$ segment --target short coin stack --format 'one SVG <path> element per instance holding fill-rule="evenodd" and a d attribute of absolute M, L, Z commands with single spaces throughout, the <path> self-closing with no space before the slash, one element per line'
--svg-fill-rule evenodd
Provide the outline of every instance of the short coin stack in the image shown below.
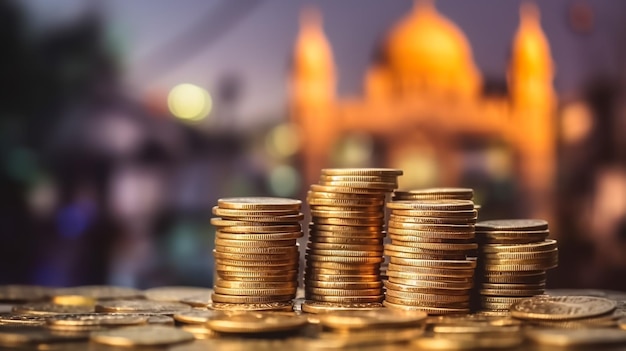
<path fill-rule="evenodd" d="M 308 194 L 307 201 L 310 206 L 312 219 L 307 247 L 305 278 L 305 294 L 306 300 L 302 307 L 304 311 L 318 311 L 323 306 L 341 308 L 370 308 L 381 303 L 383 299 L 383 288 L 380 276 L 380 265 L 383 260 L 384 216 L 384 207 L 386 195 L 397 188 L 397 178 L 403 171 L 392 169 L 323 169 L 319 184 L 312 185 Z"/>
<path fill-rule="evenodd" d="M 474 241 L 474 224 L 476 220 L 476 213 L 473 202 L 469 200 L 415 200 L 411 201 L 392 201 L 387 206 L 391 211 L 387 229 L 392 243 L 385 245 L 385 254 L 389 256 L 390 261 L 387 273 L 386 292 L 384 305 L 391 308 L 423 311 L 434 315 L 468 313 L 469 309 L 469 301 L 476 261 L 467 259 L 468 254 L 476 250 L 477 245 Z"/>
<path fill-rule="evenodd" d="M 214 252 L 216 274 L 212 296 L 213 308 L 235 310 L 261 310 L 274 309 L 283 310 L 290 307 L 295 296 L 298 284 L 299 251 L 296 240 L 303 236 L 300 222 L 304 215 L 300 213 L 301 201 L 291 199 L 263 197 L 246 197 L 242 198 L 227 198 L 218 200 L 218 206 L 213 208 L 213 213 L 220 218 L 212 218 L 211 223 L 217 227 Z"/>
<path fill-rule="evenodd" d="M 479 244 L 479 251 L 477 275 L 479 279 L 478 289 L 483 310 L 494 315 L 507 313 L 511 304 L 532 296 L 544 294 L 546 278 L 546 270 L 557 267 L 558 261 L 558 250 L 556 240 L 546 239 L 549 235 L 548 224 L 545 220 L 529 219 L 512 219 L 510 220 L 494 220 L 478 222 L 476 228 L 476 237 Z"/>

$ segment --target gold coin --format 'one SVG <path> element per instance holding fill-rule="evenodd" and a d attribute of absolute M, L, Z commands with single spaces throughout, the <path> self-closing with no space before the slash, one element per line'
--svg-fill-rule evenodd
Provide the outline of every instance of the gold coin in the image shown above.
<path fill-rule="evenodd" d="M 442 303 L 454 303 L 469 302 L 469 296 L 465 295 L 456 295 L 424 293 L 416 293 L 404 291 L 392 290 L 387 290 L 386 295 L 389 298 L 412 300 L 419 300 L 424 302 L 428 301 Z"/>
<path fill-rule="evenodd" d="M 308 294 L 307 299 L 317 301 L 323 302 L 342 303 L 379 303 L 383 301 L 385 295 L 365 296 L 333 296 L 312 294 Z"/>
<path fill-rule="evenodd" d="M 213 310 L 203 310 L 195 309 L 193 310 L 180 312 L 173 315 L 173 318 L 177 321 L 182 323 L 197 324 L 202 324 L 207 322 L 208 320 L 217 316 L 221 316 L 224 312 L 221 312 Z"/>
<path fill-rule="evenodd" d="M 318 261 L 314 261 L 308 260 L 306 263 L 307 270 L 316 270 L 320 268 L 326 269 L 330 269 L 348 271 L 354 271 L 358 270 L 364 273 L 378 272 L 380 268 L 379 267 L 379 262 L 371 264 L 372 263 L 346 262 L 340 262 Z"/>
<path fill-rule="evenodd" d="M 339 281 L 333 282 L 313 280 L 309 280 L 304 283 L 308 287 L 331 289 L 353 290 L 354 289 L 379 289 L 383 287 L 382 281 L 369 281 L 371 282 L 363 281 L 365 282 L 359 281 L 355 282 L 345 281 Z"/>
<path fill-rule="evenodd" d="M 219 278 L 214 281 L 215 286 L 222 288 L 239 289 L 268 289 L 291 288 L 297 288 L 298 285 L 296 281 L 294 280 L 283 282 L 271 282 L 263 281 L 259 282 L 249 281 L 236 281 L 228 280 L 221 278 Z"/>
<path fill-rule="evenodd" d="M 471 218 L 475 219 L 477 216 L 477 210 L 453 211 L 447 211 L 445 210 L 441 211 L 437 210 L 417 210 L 409 209 L 411 210 L 401 209 L 391 209 L 391 214 L 402 217 L 421 217 L 444 218 L 451 218 L 449 219 L 458 218 Z"/>
<path fill-rule="evenodd" d="M 426 251 L 422 253 L 413 253 L 397 251 L 393 251 L 385 248 L 384 254 L 390 257 L 398 258 L 413 259 L 436 260 L 461 260 L 466 258 L 466 255 L 463 253 L 459 253 L 447 251 L 441 251 L 437 252 L 431 251 Z"/>
<path fill-rule="evenodd" d="M 329 225 L 314 223 L 311 222 L 309 225 L 309 229 L 318 232 L 330 232 L 338 234 L 342 232 L 355 232 L 364 234 L 369 232 L 372 233 L 380 233 L 384 227 L 381 225 L 361 226 L 341 225 Z"/>
<path fill-rule="evenodd" d="M 307 317 L 295 315 L 269 314 L 257 313 L 238 314 L 231 316 L 227 316 L 220 318 L 214 318 L 206 322 L 206 326 L 212 330 L 223 333 L 248 333 L 253 334 L 282 332 L 296 330 L 304 327 L 308 324 Z"/>
<path fill-rule="evenodd" d="M 474 205 L 472 201 L 466 200 L 422 200 L 420 201 L 392 201 L 387 204 L 387 208 L 394 210 L 419 210 L 442 211 L 474 211 Z"/>
<path fill-rule="evenodd" d="M 393 183 L 397 183 L 398 178 L 394 175 L 395 176 L 388 176 L 366 175 L 358 175 L 354 176 L 346 175 L 321 175 L 319 180 L 325 182 L 329 181 L 346 182 L 374 182 Z"/>
<path fill-rule="evenodd" d="M 227 232 L 223 231 L 216 231 L 216 240 L 234 240 L 255 243 L 262 241 L 267 242 L 272 242 L 276 241 L 281 243 L 287 240 L 295 240 L 303 236 L 303 231 L 289 232 L 285 232 L 266 234 L 258 233 L 254 234 L 232 233 Z"/>
<path fill-rule="evenodd" d="M 191 309 L 191 307 L 187 305 L 178 302 L 164 301 L 138 300 L 112 300 L 110 301 L 100 301 L 95 307 L 96 312 L 119 313 L 147 313 L 170 314 Z"/>
<path fill-rule="evenodd" d="M 434 336 L 421 337 L 411 341 L 411 346 L 415 347 L 422 350 L 467 350 L 492 349 L 508 349 L 513 348 L 522 344 L 524 339 L 521 335 L 514 333 L 481 334 L 477 335 L 470 333 L 468 334 L 456 334 L 452 337 L 448 336 L 445 338 Z"/>
<path fill-rule="evenodd" d="M 305 286 L 305 291 L 313 295 L 334 296 L 346 296 L 350 297 L 365 296 L 370 296 L 374 295 L 377 296 L 382 294 L 382 288 L 358 289 L 341 289 L 325 288 L 311 287 L 313 286 Z"/>
<path fill-rule="evenodd" d="M 13 307 L 12 312 L 18 314 L 48 315 L 67 314 L 94 313 L 94 305 L 63 305 L 47 302 L 35 302 L 33 303 L 29 303 L 17 305 Z"/>
<path fill-rule="evenodd" d="M 380 274 L 360 274 L 356 275 L 332 274 L 324 274 L 310 273 L 306 275 L 306 282 L 310 282 L 314 281 L 321 282 L 337 282 L 341 283 L 358 282 L 380 282 Z"/>
<path fill-rule="evenodd" d="M 473 239 L 475 236 L 474 232 L 470 231 L 460 232 L 444 231 L 422 230 L 417 230 L 397 228 L 388 228 L 389 237 L 393 240 L 406 241 L 421 241 L 425 239 Z"/>
<path fill-rule="evenodd" d="M 327 176 L 386 176 L 388 177 L 399 176 L 403 174 L 403 171 L 399 169 L 383 168 L 329 168 L 321 170 L 321 174 Z"/>
<path fill-rule="evenodd" d="M 504 252 L 488 253 L 481 255 L 487 259 L 516 259 L 525 260 L 546 259 L 550 259 L 558 255 L 558 249 L 554 249 L 549 251 L 523 252 Z"/>
<path fill-rule="evenodd" d="M 318 240 L 318 238 L 348 239 L 356 239 L 381 240 L 384 238 L 384 234 L 380 228 L 377 232 L 367 231 L 357 231 L 353 230 L 349 231 L 323 231 L 316 229 L 311 229 L 309 232 L 309 239 L 313 241 L 314 240 Z"/>
<path fill-rule="evenodd" d="M 328 193 L 334 193 L 357 194 L 367 194 L 376 195 L 381 194 L 385 192 L 391 192 L 391 190 L 388 191 L 383 189 L 363 188 L 344 187 L 334 186 L 329 186 L 317 184 L 312 184 L 310 187 L 311 191 L 317 192 Z"/>
<path fill-rule="evenodd" d="M 498 230 L 509 231 L 541 231 L 548 230 L 548 222 L 544 220 L 536 219 L 503 219 L 501 220 L 494 220 L 482 221 L 477 224 L 477 230 L 484 231 Z"/>
<path fill-rule="evenodd" d="M 503 289 L 480 289 L 479 292 L 481 295 L 498 296 L 518 296 L 529 297 L 539 295 L 544 295 L 544 289 L 526 290 L 521 290 L 511 289 L 507 290 Z"/>
<path fill-rule="evenodd" d="M 378 252 L 378 250 L 382 256 L 383 246 L 382 244 L 370 245 L 346 244 L 336 243 L 324 243 L 310 242 L 307 244 L 307 248 L 315 251 L 322 250 L 346 250 L 351 251 Z"/>
<path fill-rule="evenodd" d="M 330 256 L 326 256 L 314 254 L 310 254 L 305 256 L 307 264 L 312 263 L 335 262 L 345 264 L 373 264 L 380 263 L 384 260 L 381 256 L 369 257 L 352 257 Z"/>
<path fill-rule="evenodd" d="M 189 342 L 194 340 L 193 334 L 187 332 L 174 327 L 156 326 L 136 326 L 95 332 L 90 335 L 90 340 L 97 343 L 114 346 L 155 346 L 176 344 L 185 342 Z"/>
<path fill-rule="evenodd" d="M 552 320 L 565 320 L 592 317 L 609 313 L 616 309 L 616 302 L 605 298 L 586 296 L 538 296 L 516 302 L 511 308 L 511 313 L 513 317 L 523 319 Z"/>
<path fill-rule="evenodd" d="M 318 246 L 318 244 L 342 245 L 347 246 L 375 246 L 377 247 L 384 244 L 382 238 L 373 238 L 373 239 L 354 237 L 330 237 L 316 236 L 314 235 L 309 238 L 311 244 Z"/>
<path fill-rule="evenodd" d="M 295 245 L 287 247 L 242 247 L 224 246 L 216 244 L 214 247 L 216 252 L 230 253 L 235 254 L 250 254 L 273 255 L 289 255 L 298 252 L 299 247 Z"/>
<path fill-rule="evenodd" d="M 481 251 L 485 253 L 524 252 L 540 252 L 551 251 L 557 248 L 557 244 L 556 240 L 550 239 L 543 241 L 529 244 L 509 245 L 505 245 L 489 244 L 481 246 Z"/>
<path fill-rule="evenodd" d="M 380 264 L 367 264 L 365 265 L 350 265 L 345 268 L 331 268 L 319 267 L 307 266 L 305 269 L 305 273 L 325 274 L 334 275 L 353 275 L 374 274 L 378 274 L 380 270 Z"/>
<path fill-rule="evenodd" d="M 487 271 L 495 272 L 496 271 L 526 271 L 545 270 L 557 267 L 556 263 L 551 264 L 539 263 L 533 263 L 523 264 L 495 264 L 487 265 L 483 268 Z"/>
<path fill-rule="evenodd" d="M 394 272 L 401 274 L 405 273 L 408 274 L 419 275 L 438 276 L 454 278 L 470 278 L 474 276 L 474 268 L 456 269 L 451 269 L 432 267 L 413 266 L 407 265 L 401 265 L 393 263 L 389 263 L 387 269 L 387 273 Z"/>
<path fill-rule="evenodd" d="M 229 226 L 223 227 L 218 229 L 218 232 L 225 233 L 248 234 L 262 234 L 291 233 L 299 233 L 302 229 L 300 224 L 263 225 L 255 224 L 251 225 L 237 226 Z"/>
<path fill-rule="evenodd" d="M 373 207 L 378 208 L 384 204 L 384 200 L 380 199 L 372 199 L 368 198 L 358 199 L 344 199 L 340 198 L 318 197 L 309 196 L 307 199 L 307 203 L 311 206 L 344 206 L 358 208 L 362 208 L 369 209 Z"/>
<path fill-rule="evenodd" d="M 429 267 L 447 269 L 467 269 L 476 267 L 476 261 L 468 260 L 434 260 L 412 259 L 398 258 L 394 257 L 390 257 L 390 263 L 401 265 L 415 266 L 420 267 Z"/>
<path fill-rule="evenodd" d="M 215 241 L 215 245 L 230 247 L 245 247 L 243 248 L 252 247 L 260 248 L 265 247 L 294 247 L 297 241 L 295 239 L 283 240 L 279 240 L 265 241 L 261 240 L 257 241 L 249 240 L 240 240 L 224 239 L 217 237 Z"/>
<path fill-rule="evenodd" d="M 214 287 L 215 294 L 224 295 L 249 296 L 272 296 L 295 295 L 297 287 L 266 288 L 259 288 L 255 289 L 249 288 L 245 289 L 241 288 L 226 288 L 218 286 Z"/>
<path fill-rule="evenodd" d="M 331 211 L 338 212 L 349 211 L 353 211 L 360 212 L 368 214 L 376 214 L 384 212 L 384 206 L 380 205 L 381 206 L 367 206 L 369 207 L 358 206 L 331 205 L 323 206 L 319 205 L 311 204 L 310 207 L 311 210 L 320 211 Z"/>
<path fill-rule="evenodd" d="M 391 296 L 386 296 L 385 301 L 391 303 L 399 305 L 426 308 L 438 308 L 455 309 L 462 310 L 466 313 L 468 313 L 469 305 L 469 300 L 461 302 L 455 302 L 441 301 L 429 300 L 406 298 L 399 298 Z"/>
<path fill-rule="evenodd" d="M 482 283 L 481 286 L 484 289 L 496 289 L 513 290 L 517 289 L 522 290 L 534 290 L 545 289 L 545 283 L 539 284 L 508 284 L 488 283 Z"/>
<path fill-rule="evenodd" d="M 341 257 L 358 257 L 362 258 L 369 257 L 382 257 L 382 250 L 362 250 L 356 251 L 358 250 L 322 249 L 307 249 L 305 253 L 312 255 L 326 256 Z"/>
<path fill-rule="evenodd" d="M 201 296 L 197 296 L 186 298 L 180 301 L 182 303 L 189 305 L 193 307 L 203 308 L 207 308 L 212 302 L 211 295 L 199 295 Z"/>
<path fill-rule="evenodd" d="M 376 226 L 382 226 L 384 221 L 382 217 L 380 218 L 331 218 L 315 217 L 314 221 L 316 225 L 320 225 L 357 226 L 355 227 L 361 226 L 365 227 Z"/>
<path fill-rule="evenodd" d="M 215 226 L 220 226 L 220 223 L 225 223 L 225 225 L 246 225 L 246 223 L 262 223 L 283 224 L 287 224 L 296 223 L 304 219 L 304 215 L 301 213 L 292 215 L 260 216 L 235 217 L 233 216 L 223 217 L 219 217 L 222 219 L 212 222 Z"/>
<path fill-rule="evenodd" d="M 288 259 L 282 260 L 271 260 L 267 259 L 263 261 L 263 265 L 259 267 L 259 261 L 247 261 L 235 259 L 222 259 L 216 258 L 215 263 L 217 265 L 230 266 L 232 270 L 239 270 L 235 267 L 246 267 L 240 270 L 248 270 L 252 267 L 256 267 L 255 269 L 258 271 L 262 271 L 276 269 L 293 269 L 297 268 L 299 262 L 297 258 Z"/>
<path fill-rule="evenodd" d="M 434 307 L 429 307 L 417 305 L 418 306 L 405 305 L 398 303 L 393 303 L 387 300 L 383 301 L 383 305 L 388 308 L 396 310 L 411 311 L 421 311 L 426 313 L 429 315 L 451 315 L 466 314 L 469 312 L 469 308 L 456 308 Z"/>
<path fill-rule="evenodd" d="M 354 182 L 344 181 L 320 180 L 319 184 L 323 186 L 338 187 L 347 188 L 370 189 L 375 189 L 377 190 L 391 192 L 398 187 L 397 182 L 369 182 L 363 181 L 359 182 L 353 181 Z"/>
<path fill-rule="evenodd" d="M 264 303 L 277 302 L 285 302 L 292 301 L 295 294 L 289 294 L 277 296 L 248 296 L 226 295 L 215 293 L 211 296 L 213 303 L 231 303 L 235 304 L 239 303 L 246 304 Z"/>
<path fill-rule="evenodd" d="M 20 327 L 27 326 L 31 327 L 36 326 L 44 326 L 47 322 L 50 317 L 49 315 L 33 315 L 35 314 L 27 315 L 20 315 L 5 313 L 7 314 L 0 314 L 0 326 L 13 326 Z M 65 316 L 63 315 L 57 315 L 60 316 Z"/>
<path fill-rule="evenodd" d="M 424 197 L 443 196 L 451 196 L 455 199 L 464 200 L 471 200 L 473 196 L 473 189 L 469 188 L 451 187 L 439 187 L 435 188 L 429 188 L 410 190 L 398 190 L 394 192 L 394 196 L 403 197 L 426 196 Z"/>
<path fill-rule="evenodd" d="M 472 282 L 455 282 L 433 281 L 414 279 L 396 278 L 390 279 L 385 282 L 385 287 L 392 290 L 423 293 L 425 289 L 428 290 L 428 289 L 432 290 L 436 289 L 441 290 L 447 290 L 447 294 L 458 294 L 467 292 L 472 286 Z M 452 290 L 460 291 L 456 293 Z"/>
<path fill-rule="evenodd" d="M 604 328 L 598 328 L 594 329 L 535 329 L 527 331 L 526 336 L 533 342 L 543 345 L 549 346 L 572 347 L 581 347 L 586 346 L 590 349 L 600 349 L 605 345 L 615 344 L 613 345 L 624 344 L 626 341 L 626 331 L 618 329 Z"/>
<path fill-rule="evenodd" d="M 284 312 L 293 310 L 293 304 L 290 300 L 289 302 L 278 302 L 256 303 L 212 303 L 208 308 L 215 310 L 229 312 L 239 312 L 243 311 L 258 312 Z"/>
<path fill-rule="evenodd" d="M 231 217 L 235 218 L 244 217 L 258 217 L 256 216 L 264 217 L 275 216 L 292 215 L 296 215 L 300 214 L 299 210 L 251 210 L 233 209 L 221 208 L 215 205 L 212 209 L 212 214 L 221 217 Z"/>
<path fill-rule="evenodd" d="M 244 271 L 229 271 L 217 270 L 217 276 L 220 278 L 232 281 L 266 282 L 278 282 L 291 281 L 298 276 L 298 271 L 294 269 L 290 270 L 282 270 L 276 271 L 270 270 L 249 272 L 248 270 Z"/>
<path fill-rule="evenodd" d="M 413 252 L 419 253 L 420 252 L 425 252 L 426 250 L 437 251 L 461 251 L 465 252 L 470 250 L 474 250 L 478 248 L 478 245 L 475 243 L 415 243 L 410 246 L 407 246 L 395 244 L 388 244 L 384 247 L 394 251 Z"/>
<path fill-rule="evenodd" d="M 110 327 L 117 326 L 129 326 L 143 324 L 147 323 L 149 317 L 145 315 L 133 313 L 129 314 L 125 313 L 105 314 L 99 313 L 93 313 L 89 314 L 65 314 L 49 317 L 46 320 L 48 326 L 65 327 L 71 328 L 76 327 L 83 327 L 106 326 Z M 4 322 L 1 319 L 0 322 Z"/>
<path fill-rule="evenodd" d="M 453 232 L 457 233 L 462 232 L 467 232 L 474 233 L 474 225 L 466 225 L 444 224 L 410 223 L 392 220 L 391 219 L 388 223 L 389 228 L 407 229 L 419 231 L 428 231 L 449 232 Z"/>
<path fill-rule="evenodd" d="M 316 313 L 314 314 L 341 311 L 350 311 L 371 310 L 380 311 L 383 306 L 380 302 L 372 303 L 341 303 L 323 302 L 317 301 L 305 300 L 302 305 L 302 311 L 309 313 Z"/>
<path fill-rule="evenodd" d="M 217 333 L 207 328 L 201 324 L 184 324 L 179 326 L 180 329 L 189 333 L 193 334 L 196 340 L 200 340 L 211 339 L 217 336 Z M 194 342 L 192 345 L 196 345 Z"/>
<path fill-rule="evenodd" d="M 421 268 L 423 271 L 415 271 L 401 270 L 389 269 L 385 272 L 388 278 L 413 279 L 418 279 L 432 281 L 466 282 L 472 282 L 474 271 L 464 272 L 461 270 L 443 270 L 443 272 L 433 272 L 428 270 L 431 268 L 415 267 L 407 267 L 408 268 Z M 456 271 L 461 271 L 462 274 L 454 275 Z"/>
<path fill-rule="evenodd" d="M 448 218 L 426 217 L 414 217 L 402 216 L 396 215 L 392 213 L 389 217 L 390 221 L 407 223 L 426 224 L 456 225 L 473 225 L 477 220 L 473 218 Z"/>
<path fill-rule="evenodd" d="M 307 192 L 307 199 L 326 199 L 333 200 L 331 199 L 346 200 L 366 201 L 382 205 L 386 197 L 385 193 L 376 193 L 372 194 L 362 193 L 342 193 L 331 191 L 316 191 L 312 189 Z"/>
<path fill-rule="evenodd" d="M 297 249 L 291 253 L 283 254 L 255 254 L 237 253 L 233 253 L 219 252 L 213 249 L 213 256 L 217 259 L 234 260 L 249 261 L 282 260 L 287 260 L 292 259 L 297 260 L 298 254 Z"/>
<path fill-rule="evenodd" d="M 68 296 L 68 295 L 89 297 L 98 300 L 123 299 L 140 298 L 144 297 L 142 292 L 136 289 L 132 288 L 114 286 L 100 285 L 91 285 L 87 286 L 82 286 L 66 288 L 58 288 L 53 291 L 53 296 Z"/>
<path fill-rule="evenodd" d="M 301 201 L 299 200 L 283 198 L 263 197 L 240 197 L 238 198 L 224 198 L 218 200 L 218 207 L 228 209 L 253 210 L 299 210 L 301 206 Z"/>
<path fill-rule="evenodd" d="M 361 218 L 374 219 L 380 219 L 384 217 L 384 212 L 354 211 L 349 211 L 327 210 L 311 209 L 310 214 L 315 218 L 332 218 L 355 219 Z"/>
<path fill-rule="evenodd" d="M 420 326 L 427 316 L 424 312 L 403 313 L 399 311 L 384 309 L 379 310 L 340 311 L 320 315 L 319 319 L 321 325 L 327 328 L 344 330 L 363 329 L 390 328 L 403 328 Z"/>
<path fill-rule="evenodd" d="M 51 298 L 51 302 L 58 305 L 63 305 L 84 306 L 89 306 L 93 307 L 96 303 L 96 299 L 89 297 L 77 295 L 58 295 L 60 296 L 55 296 Z"/>

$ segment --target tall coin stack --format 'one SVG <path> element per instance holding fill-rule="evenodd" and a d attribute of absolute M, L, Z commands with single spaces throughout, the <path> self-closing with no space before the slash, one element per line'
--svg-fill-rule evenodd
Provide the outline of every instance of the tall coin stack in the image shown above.
<path fill-rule="evenodd" d="M 390 202 L 387 206 L 391 211 L 388 224 L 388 231 L 391 242 L 385 245 L 385 254 L 389 256 L 390 261 L 387 273 L 388 279 L 385 284 L 386 290 L 384 305 L 390 308 L 424 311 L 431 315 L 460 314 L 469 312 L 470 295 L 476 263 L 474 259 L 468 259 L 468 255 L 476 250 L 477 245 L 474 241 L 474 226 L 477 216 L 472 200 L 448 200 L 407 200 Z"/>
<path fill-rule="evenodd" d="M 211 219 L 211 223 L 217 227 L 214 252 L 216 273 L 212 298 L 214 309 L 245 310 L 290 310 L 298 286 L 299 248 L 296 242 L 303 234 L 300 222 L 303 218 L 300 200 L 264 197 L 220 198 L 217 206 L 213 208 L 213 214 L 220 217 Z"/>
<path fill-rule="evenodd" d="M 479 251 L 477 275 L 479 279 L 479 290 L 481 303 L 484 313 L 496 315 L 507 314 L 511 305 L 527 297 L 544 294 L 546 279 L 546 270 L 554 268 L 558 265 L 558 250 L 556 240 L 547 239 L 549 233 L 548 224 L 545 220 L 529 219 L 513 219 L 509 220 L 494 220 L 478 222 L 476 226 L 476 237 L 479 244 Z"/>
<path fill-rule="evenodd" d="M 380 265 L 383 260 L 384 216 L 384 207 L 386 195 L 397 188 L 397 177 L 402 174 L 402 170 L 388 169 L 369 169 L 323 169 L 319 184 L 312 184 L 307 199 L 311 212 L 311 222 L 309 226 L 309 240 L 306 253 L 305 288 L 305 302 L 302 310 L 314 312 L 324 309 L 340 309 L 382 307 L 383 288 L 380 276 Z"/>

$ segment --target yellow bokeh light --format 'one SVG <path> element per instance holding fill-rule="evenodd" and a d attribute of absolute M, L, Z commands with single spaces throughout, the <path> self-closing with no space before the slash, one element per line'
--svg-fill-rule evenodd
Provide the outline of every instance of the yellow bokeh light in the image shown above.
<path fill-rule="evenodd" d="M 289 123 L 286 123 L 275 126 L 267 135 L 265 141 L 266 150 L 273 156 L 280 158 L 288 157 L 292 156 L 298 152 L 300 148 L 300 143 L 299 132 L 293 124 Z"/>
<path fill-rule="evenodd" d="M 178 118 L 190 121 L 199 121 L 207 117 L 211 110 L 213 105 L 212 100 L 208 92 L 201 87 L 191 84 L 186 83 L 175 86 L 170 92 L 168 96 L 168 106 L 171 113 Z"/>
<path fill-rule="evenodd" d="M 593 113 L 585 103 L 581 102 L 577 102 L 570 104 L 563 109 L 561 121 L 561 130 L 564 141 L 568 143 L 576 143 L 585 139 L 591 132 L 593 128 Z"/>

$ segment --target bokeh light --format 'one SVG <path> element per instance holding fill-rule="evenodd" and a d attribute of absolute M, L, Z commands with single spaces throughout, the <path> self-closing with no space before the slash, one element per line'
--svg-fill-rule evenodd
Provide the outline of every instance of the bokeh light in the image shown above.
<path fill-rule="evenodd" d="M 593 127 L 592 112 L 586 104 L 581 102 L 576 102 L 566 106 L 562 112 L 561 125 L 561 129 L 563 140 L 567 143 L 576 143 L 581 141 L 589 135 Z"/>
<path fill-rule="evenodd" d="M 300 140 L 297 128 L 292 123 L 284 123 L 276 126 L 268 133 L 265 139 L 265 146 L 268 153 L 273 156 L 279 158 L 284 158 L 292 156 L 300 150 Z"/>
<path fill-rule="evenodd" d="M 212 98 L 204 88 L 191 84 L 184 83 L 173 87 L 168 96 L 168 106 L 171 113 L 178 118 L 190 121 L 199 121 L 207 117 L 211 111 L 213 106 Z"/>
<path fill-rule="evenodd" d="M 399 178 L 399 184 L 401 189 L 419 189 L 438 185 L 437 183 L 440 175 L 438 163 L 433 155 L 419 150 L 415 150 L 412 152 L 407 152 L 399 158 L 398 163 L 393 167 L 401 169 L 404 171 L 404 175 Z"/>
<path fill-rule="evenodd" d="M 370 135 L 362 133 L 354 133 L 346 136 L 338 142 L 333 153 L 333 163 L 342 167 L 365 167 L 370 166 L 370 164 L 374 150 L 374 140 Z"/>
<path fill-rule="evenodd" d="M 268 179 L 270 190 L 274 195 L 284 197 L 293 196 L 300 187 L 301 181 L 301 177 L 298 171 L 293 166 L 287 165 L 280 165 L 273 168 L 270 172 Z"/>

